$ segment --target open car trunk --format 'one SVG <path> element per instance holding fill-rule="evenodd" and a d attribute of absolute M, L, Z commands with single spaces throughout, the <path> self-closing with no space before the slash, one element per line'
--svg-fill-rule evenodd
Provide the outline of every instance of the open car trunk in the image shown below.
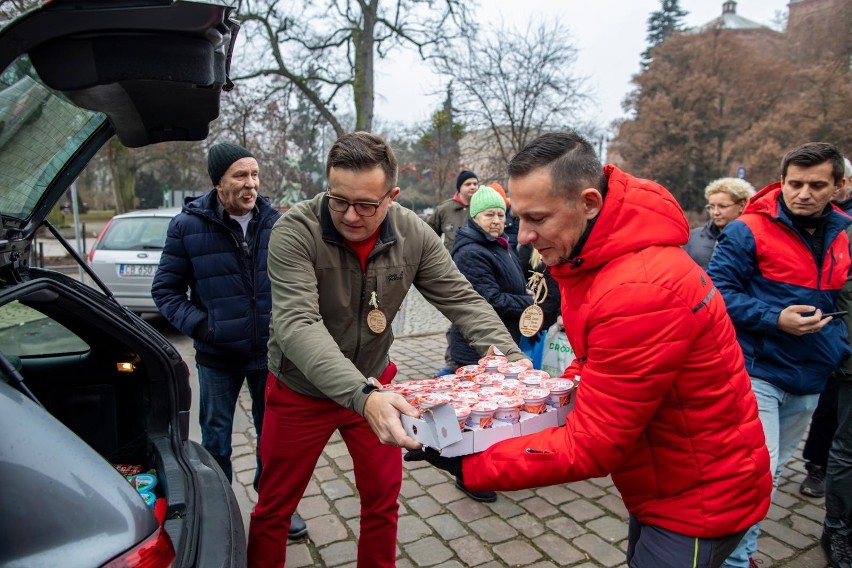
<path fill-rule="evenodd" d="M 50 271 L 32 270 L 26 282 L 0 293 L 0 350 L 20 373 L 26 386 L 50 414 L 70 429 L 110 464 L 136 466 L 143 472 L 153 471 L 159 480 L 152 492 L 167 500 L 166 528 L 179 555 L 183 547 L 191 550 L 196 533 L 190 525 L 198 514 L 196 496 L 207 496 L 198 485 L 221 488 L 223 475 L 209 455 L 187 439 L 190 397 L 188 369 L 178 353 L 166 339 L 136 316 L 92 289 L 64 275 Z"/>

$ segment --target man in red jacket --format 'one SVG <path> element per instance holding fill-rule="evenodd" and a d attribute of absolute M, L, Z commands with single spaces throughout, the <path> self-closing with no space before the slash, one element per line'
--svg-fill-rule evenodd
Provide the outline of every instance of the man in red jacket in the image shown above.
<path fill-rule="evenodd" d="M 723 300 L 708 277 L 681 248 L 688 240 L 688 224 L 678 203 L 666 189 L 651 181 L 635 178 L 611 166 L 602 167 L 590 143 L 574 133 L 553 133 L 538 137 L 512 159 L 508 172 L 514 212 L 520 220 L 519 243 L 533 243 L 559 284 L 566 331 L 577 358 L 562 376 L 582 378 L 573 410 L 564 426 L 500 442 L 482 453 L 461 458 L 443 458 L 433 450 L 411 453 L 406 459 L 421 458 L 461 476 L 470 489 L 518 490 L 611 475 L 630 515 L 627 561 L 632 568 L 718 567 L 739 542 L 747 528 L 763 517 L 769 507 L 772 482 L 763 432 L 741 352 Z"/>

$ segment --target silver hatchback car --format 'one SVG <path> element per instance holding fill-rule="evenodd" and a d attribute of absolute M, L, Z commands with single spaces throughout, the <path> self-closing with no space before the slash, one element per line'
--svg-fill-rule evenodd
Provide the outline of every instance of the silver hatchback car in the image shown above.
<path fill-rule="evenodd" d="M 173 208 L 141 210 L 114 216 L 106 225 L 92 246 L 88 254 L 89 265 L 122 305 L 137 313 L 159 313 L 151 295 L 151 287 L 157 268 L 165 241 L 169 222 L 181 211 L 179 207 Z"/>

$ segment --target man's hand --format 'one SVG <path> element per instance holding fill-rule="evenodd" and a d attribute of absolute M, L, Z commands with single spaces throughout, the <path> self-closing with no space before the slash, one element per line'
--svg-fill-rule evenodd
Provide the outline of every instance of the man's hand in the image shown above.
<path fill-rule="evenodd" d="M 405 401 L 401 395 L 391 392 L 376 390 L 369 395 L 364 406 L 364 416 L 371 428 L 382 443 L 411 450 L 422 448 L 421 444 L 406 434 L 400 419 L 401 413 L 416 418 L 420 416 L 417 410 Z"/>
<path fill-rule="evenodd" d="M 818 332 L 831 321 L 831 317 L 822 319 L 822 312 L 818 309 L 812 306 L 802 305 L 792 305 L 785 308 L 779 315 L 777 323 L 777 329 L 796 336 L 800 336 Z"/>
<path fill-rule="evenodd" d="M 443 470 L 460 479 L 462 478 L 462 456 L 452 457 L 442 457 L 438 451 L 429 447 L 419 450 L 415 450 L 407 452 L 403 459 L 408 462 L 419 461 L 426 461 L 436 467 Z"/>

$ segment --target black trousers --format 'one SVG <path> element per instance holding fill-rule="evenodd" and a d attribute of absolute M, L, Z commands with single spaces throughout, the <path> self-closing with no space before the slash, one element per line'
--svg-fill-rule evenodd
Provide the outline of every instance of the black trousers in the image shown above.
<path fill-rule="evenodd" d="M 838 425 L 837 415 L 838 411 L 838 388 L 840 380 L 832 374 L 827 383 L 826 388 L 820 396 L 817 407 L 812 417 L 808 434 L 802 454 L 806 462 L 806 467 L 810 471 L 812 464 L 824 468 L 827 464 L 829 451 Z"/>

